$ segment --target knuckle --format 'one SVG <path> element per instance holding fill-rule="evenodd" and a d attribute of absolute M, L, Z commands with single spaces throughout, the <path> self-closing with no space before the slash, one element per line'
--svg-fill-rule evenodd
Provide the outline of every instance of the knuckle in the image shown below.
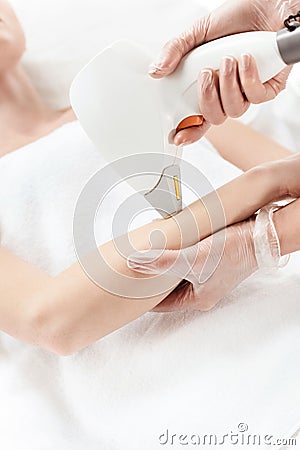
<path fill-rule="evenodd" d="M 264 92 L 258 92 L 257 87 L 255 87 L 252 85 L 250 86 L 248 86 L 245 90 L 247 99 L 250 104 L 259 104 L 264 102 L 265 100 L 266 102 L 266 93 Z"/>
<path fill-rule="evenodd" d="M 183 35 L 178 37 L 174 38 L 171 43 L 170 47 L 171 47 L 177 51 L 181 53 L 185 52 L 184 51 L 185 43 Z"/>
<path fill-rule="evenodd" d="M 236 108 L 231 110 L 231 111 L 227 113 L 228 116 L 235 119 L 240 117 L 247 111 L 249 107 L 249 103 L 247 101 L 247 104 L 237 107 Z"/>
<path fill-rule="evenodd" d="M 264 98 L 263 99 L 261 98 L 252 97 L 254 98 L 250 99 L 250 102 L 253 104 L 258 105 L 263 103 L 267 100 Z"/>
<path fill-rule="evenodd" d="M 203 42 L 205 42 L 207 41 L 207 37 L 210 32 L 212 25 L 212 13 L 210 13 L 198 21 L 198 35 L 201 33 L 203 36 Z"/>
<path fill-rule="evenodd" d="M 185 53 L 195 47 L 195 40 L 193 30 L 188 30 L 181 33 L 181 34 L 178 39 L 179 39 L 180 44 L 184 50 L 185 52 Z"/>
<path fill-rule="evenodd" d="M 209 117 L 209 122 L 213 125 L 217 126 L 223 124 L 225 121 L 227 117 L 224 113 L 223 115 L 217 115 L 213 117 Z"/>
<path fill-rule="evenodd" d="M 193 48 L 193 39 L 191 38 L 191 34 L 189 31 L 185 31 L 171 41 L 171 46 L 173 51 L 174 50 L 182 55 L 186 54 L 189 50 Z"/>
<path fill-rule="evenodd" d="M 242 87 L 245 92 L 247 91 L 252 92 L 256 89 L 258 85 L 262 85 L 260 81 L 256 80 L 256 78 L 252 76 L 250 77 L 243 77 L 242 80 Z"/>
<path fill-rule="evenodd" d="M 163 56 L 174 59 L 172 58 L 182 57 L 184 53 L 184 44 L 183 40 L 179 37 L 175 37 L 167 42 L 163 47 L 162 53 L 162 57 Z"/>
<path fill-rule="evenodd" d="M 228 111 L 227 113 L 228 117 L 233 118 L 238 118 L 242 116 L 244 112 L 244 109 L 238 109 L 240 110 Z"/>
<path fill-rule="evenodd" d="M 270 86 L 271 84 L 271 87 L 270 100 L 272 100 L 277 97 L 280 93 L 282 91 L 285 89 L 286 83 L 281 83 L 274 80 L 272 80 Z"/>

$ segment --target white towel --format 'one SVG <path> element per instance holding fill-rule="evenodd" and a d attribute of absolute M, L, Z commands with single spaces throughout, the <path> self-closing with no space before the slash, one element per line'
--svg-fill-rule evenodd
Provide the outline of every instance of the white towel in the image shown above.
<path fill-rule="evenodd" d="M 180 448 L 179 435 L 216 434 L 235 433 L 240 423 L 248 424 L 250 434 L 274 435 L 279 438 L 294 433 L 300 418 L 300 301 L 299 255 L 295 255 L 288 267 L 271 276 L 254 276 L 242 285 L 214 311 L 207 313 L 148 314 L 73 356 L 61 358 L 17 341 L 1 332 L 0 345 L 0 448 L 11 450 L 106 450 Z M 57 274 L 75 260 L 72 242 L 72 215 L 78 194 L 89 177 L 106 163 L 87 139 L 76 122 L 64 126 L 48 136 L 0 159 L 0 226 L 1 244 L 52 274 Z M 204 171 L 215 187 L 238 175 L 239 171 L 216 155 L 206 141 L 186 149 L 185 157 Z M 112 194 L 102 218 L 102 241 L 109 239 L 111 234 L 110 225 L 114 209 L 126 194 L 119 190 Z M 177 435 L 172 446 L 162 444 L 167 430 Z"/>

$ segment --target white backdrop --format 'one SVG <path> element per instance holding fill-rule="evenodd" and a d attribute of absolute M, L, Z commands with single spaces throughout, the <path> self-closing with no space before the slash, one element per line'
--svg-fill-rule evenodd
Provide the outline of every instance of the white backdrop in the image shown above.
<path fill-rule="evenodd" d="M 40 91 L 50 104 L 56 107 L 62 107 L 68 104 L 68 91 L 71 80 L 85 63 L 98 52 L 115 40 L 124 38 L 132 39 L 145 45 L 155 53 L 166 40 L 182 31 L 206 11 L 206 5 L 210 2 L 195 0 L 187 0 L 183 8 L 180 0 L 118 0 L 111 2 L 100 0 L 11 0 L 26 31 L 27 41 L 27 51 L 24 59 L 24 63 Z"/>

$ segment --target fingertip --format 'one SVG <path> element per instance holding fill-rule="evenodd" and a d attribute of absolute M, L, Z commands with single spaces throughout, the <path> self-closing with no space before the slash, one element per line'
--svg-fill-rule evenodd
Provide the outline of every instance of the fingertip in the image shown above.
<path fill-rule="evenodd" d="M 241 56 L 239 63 L 239 73 L 241 85 L 243 89 L 245 96 L 250 103 L 257 104 L 267 100 L 267 93 L 266 88 L 261 81 L 256 62 L 254 57 L 250 54 L 245 54 Z"/>
<path fill-rule="evenodd" d="M 237 63 L 236 59 L 232 56 L 230 55 L 226 55 L 221 61 L 220 67 L 219 70 L 219 78 L 221 79 L 222 76 L 229 78 L 234 78 L 236 69 Z"/>
<path fill-rule="evenodd" d="M 151 63 L 148 70 L 148 74 L 153 77 L 156 78 L 161 78 L 170 74 L 173 73 L 177 66 L 180 59 L 178 54 L 176 56 L 171 53 L 167 51 L 166 50 L 163 54 L 158 57 L 155 61 Z"/>
<path fill-rule="evenodd" d="M 240 66 L 242 71 L 246 71 L 251 68 L 253 62 L 253 58 L 251 54 L 249 53 L 245 53 L 241 55 L 240 60 Z"/>
<path fill-rule="evenodd" d="M 156 79 L 160 79 L 164 77 L 165 75 L 164 73 L 158 72 L 153 72 L 149 71 L 148 73 L 151 78 Z"/>
<path fill-rule="evenodd" d="M 174 138 L 174 143 L 176 146 L 180 146 L 182 145 L 184 146 L 192 144 L 192 143 L 196 141 L 192 139 L 191 136 L 191 129 L 185 129 L 187 130 L 183 130 L 177 133 Z"/>
<path fill-rule="evenodd" d="M 238 69 L 241 80 L 242 81 L 247 80 L 248 83 L 260 82 L 260 79 L 256 62 L 254 57 L 249 53 L 242 54 L 238 62 Z"/>
<path fill-rule="evenodd" d="M 182 145 L 185 146 L 190 145 L 196 142 L 202 138 L 209 129 L 211 125 L 210 123 L 205 120 L 201 126 L 197 126 L 189 128 L 190 129 L 183 130 L 177 133 L 174 139 L 174 144 L 178 146 Z"/>
<path fill-rule="evenodd" d="M 153 78 L 157 79 L 162 78 L 172 73 L 172 70 L 170 68 L 166 68 L 162 66 L 160 67 L 154 65 L 150 65 L 148 72 L 149 75 Z"/>
<path fill-rule="evenodd" d="M 250 105 L 243 91 L 241 84 L 241 79 L 238 72 L 238 61 L 231 56 L 233 65 L 231 66 L 229 62 L 229 57 L 227 57 L 221 62 L 223 63 L 219 73 L 219 89 L 220 97 L 224 113 L 228 117 L 237 118 L 243 115 L 249 107 Z"/>
<path fill-rule="evenodd" d="M 215 79 L 215 74 L 213 69 L 209 68 L 203 68 L 200 72 L 198 76 L 198 80 L 201 91 L 204 93 L 211 91 L 214 85 Z"/>

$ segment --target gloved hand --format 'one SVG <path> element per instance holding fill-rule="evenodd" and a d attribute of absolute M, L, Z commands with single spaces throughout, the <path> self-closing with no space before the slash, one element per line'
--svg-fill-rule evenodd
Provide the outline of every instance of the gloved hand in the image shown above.
<path fill-rule="evenodd" d="M 169 274 L 178 276 L 178 280 L 184 279 L 172 293 L 153 310 L 159 312 L 186 310 L 195 310 L 206 311 L 211 309 L 224 297 L 259 268 L 271 268 L 277 266 L 280 258 L 280 245 L 272 218 L 275 207 L 271 206 L 261 210 L 256 219 L 252 218 L 244 222 L 232 226 L 226 229 L 226 240 L 223 230 L 193 246 L 180 251 L 168 250 L 163 252 L 154 250 L 144 253 L 137 253 L 129 257 L 128 264 L 131 269 L 146 274 Z"/>
<path fill-rule="evenodd" d="M 209 128 L 211 124 L 218 125 L 224 122 L 227 117 L 239 117 L 246 111 L 251 103 L 258 104 L 275 98 L 285 87 L 291 68 L 287 68 L 275 77 L 263 85 L 260 81 L 256 65 L 252 55 L 245 54 L 237 61 L 229 56 L 223 59 L 219 73 L 209 69 L 200 72 L 198 86 L 200 110 L 205 118 L 202 126 L 180 131 L 175 137 L 174 141 L 176 145 L 192 143 L 201 138 Z M 223 36 L 248 31 L 277 31 L 284 27 L 284 21 L 290 14 L 296 14 L 300 7 L 300 0 L 227 0 L 222 6 L 196 22 L 191 29 L 184 32 L 178 37 L 168 42 L 157 59 L 150 68 L 149 73 L 155 78 L 160 78 L 173 73 L 184 55 L 199 45 Z"/>

